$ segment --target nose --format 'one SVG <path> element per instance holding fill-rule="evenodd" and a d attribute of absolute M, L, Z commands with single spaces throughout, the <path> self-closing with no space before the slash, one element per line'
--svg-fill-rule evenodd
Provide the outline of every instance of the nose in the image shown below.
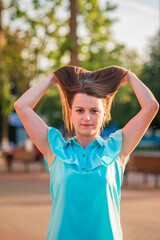
<path fill-rule="evenodd" d="M 90 120 L 90 116 L 89 112 L 85 112 L 84 117 L 84 119 L 89 120 Z"/>

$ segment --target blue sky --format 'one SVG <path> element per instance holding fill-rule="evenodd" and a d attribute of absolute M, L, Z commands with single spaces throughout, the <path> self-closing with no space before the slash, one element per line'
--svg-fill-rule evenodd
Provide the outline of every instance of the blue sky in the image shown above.
<path fill-rule="evenodd" d="M 144 55 L 145 51 L 146 48 L 149 43 L 149 39 L 156 34 L 156 33 L 160 27 L 160 0 L 112 0 L 110 1 L 118 5 L 117 9 L 109 15 L 113 18 L 118 18 L 118 20 L 114 25 L 112 28 L 114 38 L 119 41 L 119 42 L 124 43 L 131 49 L 135 49 L 142 55 Z M 99 0 L 102 6 L 108 0 Z"/>

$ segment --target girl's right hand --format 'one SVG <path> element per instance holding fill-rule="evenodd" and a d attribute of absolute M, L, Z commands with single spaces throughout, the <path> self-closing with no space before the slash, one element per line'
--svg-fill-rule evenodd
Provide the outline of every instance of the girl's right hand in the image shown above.
<path fill-rule="evenodd" d="M 52 73 L 48 75 L 48 77 L 51 81 L 52 85 L 56 84 L 57 83 L 57 79 L 54 73 Z"/>

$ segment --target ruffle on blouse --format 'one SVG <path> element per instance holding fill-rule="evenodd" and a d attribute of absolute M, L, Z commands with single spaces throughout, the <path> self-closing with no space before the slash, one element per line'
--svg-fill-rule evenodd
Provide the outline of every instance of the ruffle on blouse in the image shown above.
<path fill-rule="evenodd" d="M 122 129 L 120 129 L 115 132 L 116 133 L 111 133 L 106 141 L 104 150 L 102 155 L 101 156 L 102 164 L 107 165 L 111 164 L 118 156 L 120 154 L 122 143 Z"/>
<path fill-rule="evenodd" d="M 78 164 L 77 157 L 76 159 L 70 158 L 65 154 L 65 141 L 63 137 L 59 131 L 56 128 L 52 127 L 48 127 L 48 138 L 50 146 L 55 155 L 61 160 L 69 164 Z M 44 158 L 45 163 L 48 170 L 49 172 L 49 168 L 47 160 L 45 156 L 43 156 Z"/>
<path fill-rule="evenodd" d="M 90 151 L 89 157 L 89 161 L 87 161 L 86 170 L 87 171 L 93 170 L 94 169 L 101 165 L 107 166 L 113 162 L 119 154 L 121 150 L 122 142 L 122 129 L 118 129 L 115 133 L 111 133 L 109 136 L 107 140 L 105 140 L 100 136 L 98 137 L 97 142 L 98 143 L 99 142 L 103 143 L 104 141 L 104 144 L 100 144 L 102 149 L 100 155 L 98 151 Z M 66 163 L 71 164 L 75 164 L 79 166 L 77 154 L 76 152 L 70 152 L 66 151 L 66 142 L 59 131 L 56 128 L 52 127 L 48 127 L 48 135 L 49 143 L 50 145 L 52 150 L 58 158 Z M 44 155 L 44 160 L 47 168 L 49 171 L 47 160 Z M 73 136 L 73 138 L 68 141 L 73 141 L 77 144 Z M 93 148 L 94 150 L 94 145 Z"/>
<path fill-rule="evenodd" d="M 122 143 L 122 129 L 120 129 L 115 132 L 116 133 L 111 133 L 108 138 L 109 139 L 105 140 L 104 139 L 100 137 L 104 142 L 104 147 L 103 145 L 102 153 L 101 154 L 94 152 L 96 151 L 91 151 L 91 153 L 89 156 L 90 160 L 88 166 L 87 165 L 87 170 L 91 170 L 98 167 L 103 165 L 106 166 L 110 165 L 118 156 L 120 154 Z"/>

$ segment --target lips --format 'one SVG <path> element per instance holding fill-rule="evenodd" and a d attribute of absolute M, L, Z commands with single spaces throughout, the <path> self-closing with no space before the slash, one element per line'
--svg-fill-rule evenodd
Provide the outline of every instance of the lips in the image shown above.
<path fill-rule="evenodd" d="M 89 126 L 92 126 L 92 124 L 80 124 L 83 126 L 87 126 L 85 127 Z"/>

